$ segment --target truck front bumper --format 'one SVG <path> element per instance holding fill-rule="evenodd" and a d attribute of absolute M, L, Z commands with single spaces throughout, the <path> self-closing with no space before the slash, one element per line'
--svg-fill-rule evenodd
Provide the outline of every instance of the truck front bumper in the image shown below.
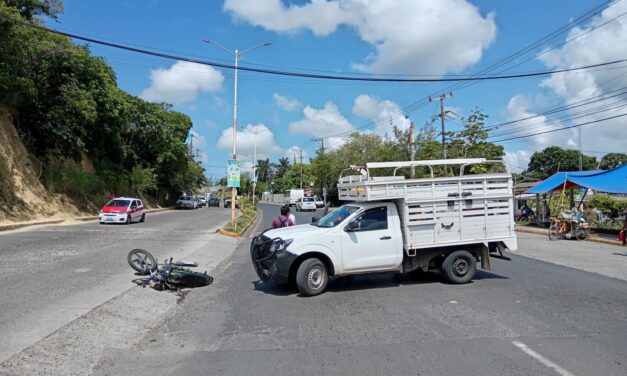
<path fill-rule="evenodd" d="M 292 264 L 298 256 L 284 249 L 273 249 L 273 243 L 277 242 L 277 239 L 271 239 L 262 235 L 253 238 L 250 249 L 252 263 L 259 279 L 264 282 L 275 282 L 284 283 L 288 282 L 290 269 Z"/>

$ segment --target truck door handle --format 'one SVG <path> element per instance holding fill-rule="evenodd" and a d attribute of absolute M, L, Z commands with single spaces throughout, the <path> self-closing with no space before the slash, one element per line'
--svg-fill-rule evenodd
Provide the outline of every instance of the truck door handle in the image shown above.
<path fill-rule="evenodd" d="M 384 236 L 380 237 L 380 240 L 390 240 L 391 238 L 391 236 Z"/>

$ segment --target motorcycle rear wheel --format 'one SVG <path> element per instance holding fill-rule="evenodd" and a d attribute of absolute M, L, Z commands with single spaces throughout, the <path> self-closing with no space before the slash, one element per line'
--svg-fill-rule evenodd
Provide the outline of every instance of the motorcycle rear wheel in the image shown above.
<path fill-rule="evenodd" d="M 157 269 L 157 262 L 153 255 L 151 255 L 148 251 L 141 249 L 133 249 L 128 253 L 127 260 L 129 264 L 132 268 L 138 272 L 146 275 L 152 272 Z"/>

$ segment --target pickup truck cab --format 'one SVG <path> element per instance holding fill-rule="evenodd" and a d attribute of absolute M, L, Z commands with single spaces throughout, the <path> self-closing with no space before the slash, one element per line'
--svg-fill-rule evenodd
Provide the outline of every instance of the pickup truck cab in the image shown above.
<path fill-rule="evenodd" d="M 310 296 L 325 292 L 329 277 L 377 272 L 438 271 L 451 283 L 467 283 L 473 279 L 479 261 L 483 269 L 490 270 L 490 256 L 507 259 L 501 252 L 506 249 L 515 250 L 517 246 L 512 217 L 511 176 L 504 174 L 471 175 L 458 179 L 447 177 L 437 183 L 431 179 L 431 184 L 424 185 L 425 189 L 409 196 L 407 187 L 401 187 L 400 181 L 413 187 L 414 182 L 391 179 L 386 176 L 384 180 L 358 178 L 357 182 L 339 179 L 338 191 L 342 200 L 356 193 L 361 197 L 351 196 L 356 201 L 339 207 L 314 223 L 268 230 L 253 238 L 251 246 L 251 258 L 258 277 L 264 282 L 295 282 L 302 295 Z M 387 197 L 369 198 L 371 192 L 381 196 L 382 186 L 391 185 L 400 191 L 396 194 L 390 189 L 385 190 Z M 451 160 L 446 162 L 434 161 L 444 164 L 472 164 L 471 160 Z M 478 164 L 486 160 L 473 160 Z"/>

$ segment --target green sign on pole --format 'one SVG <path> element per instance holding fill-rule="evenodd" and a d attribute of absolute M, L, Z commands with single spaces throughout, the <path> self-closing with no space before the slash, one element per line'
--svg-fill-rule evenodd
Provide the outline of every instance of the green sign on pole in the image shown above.
<path fill-rule="evenodd" d="M 228 187 L 232 187 L 239 188 L 240 186 L 240 160 L 228 160 L 227 183 Z"/>

